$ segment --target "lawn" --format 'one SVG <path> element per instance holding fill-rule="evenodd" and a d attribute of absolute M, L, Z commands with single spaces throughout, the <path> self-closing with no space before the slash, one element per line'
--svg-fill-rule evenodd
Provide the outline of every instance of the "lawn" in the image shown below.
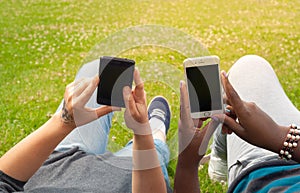
<path fill-rule="evenodd" d="M 0 156 L 20 140 L 43 124 L 55 111 L 62 98 L 66 85 L 73 80 L 76 73 L 82 64 L 107 54 L 134 59 L 145 81 L 148 102 L 155 95 L 163 95 L 170 101 L 173 115 L 168 141 L 172 154 L 169 169 L 171 181 L 173 181 L 176 161 L 177 135 L 177 125 L 179 113 L 179 80 L 183 79 L 182 61 L 187 57 L 208 54 L 218 55 L 221 60 L 221 68 L 227 70 L 240 57 L 246 54 L 257 54 L 267 59 L 273 66 L 287 94 L 299 110 L 300 106 L 300 75 L 300 1 L 278 0 L 265 1 L 261 0 L 215 0 L 211 1 L 183 0 L 105 0 L 93 1 L 57 0 L 44 1 L 38 0 L 24 1 L 0 0 L 0 39 L 1 43 L 0 62 Z M 131 138 L 132 134 L 125 128 L 121 113 L 117 113 L 113 121 L 113 126 L 110 136 L 109 149 L 114 151 L 121 147 Z M 226 185 L 211 182 L 207 175 L 207 165 L 198 171 L 202 192 L 226 192 Z"/>

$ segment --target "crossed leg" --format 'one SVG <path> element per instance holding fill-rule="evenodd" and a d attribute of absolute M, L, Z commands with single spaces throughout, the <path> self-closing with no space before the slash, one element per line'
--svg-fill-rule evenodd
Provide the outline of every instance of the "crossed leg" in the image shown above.
<path fill-rule="evenodd" d="M 249 55 L 241 58 L 233 65 L 229 72 L 229 80 L 237 92 L 240 96 L 242 100 L 254 102 L 276 122 L 281 125 L 288 125 L 292 123 L 300 125 L 300 111 L 294 106 L 285 93 L 271 65 L 264 59 L 258 56 L 253 55 Z M 274 159 L 277 159 L 278 154 L 269 151 L 252 145 L 246 142 L 233 133 L 233 134 L 225 136 L 220 131 L 220 127 L 219 130 L 214 135 L 214 141 L 212 147 L 214 150 L 216 155 L 222 158 L 227 158 L 228 174 L 228 184 L 230 184 L 242 171 L 255 164 Z M 218 169 L 218 165 L 213 165 L 209 167 Z"/>

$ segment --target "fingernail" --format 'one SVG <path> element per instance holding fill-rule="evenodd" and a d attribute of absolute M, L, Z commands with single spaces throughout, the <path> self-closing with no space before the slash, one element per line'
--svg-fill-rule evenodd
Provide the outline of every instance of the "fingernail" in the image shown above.
<path fill-rule="evenodd" d="M 218 117 L 213 116 L 210 118 L 217 122 L 219 122 L 219 121 Z"/>
<path fill-rule="evenodd" d="M 222 71 L 223 76 L 226 78 L 228 77 L 228 73 L 227 75 L 226 71 Z"/>
<path fill-rule="evenodd" d="M 180 84 L 180 88 L 182 88 L 183 82 L 181 79 Z"/>
<path fill-rule="evenodd" d="M 230 110 L 226 108 L 225 110 L 227 113 L 231 113 L 231 110 Z"/>
<path fill-rule="evenodd" d="M 98 83 L 99 79 L 99 77 L 100 76 L 96 75 L 93 80 L 94 84 L 97 85 L 98 85 L 99 81 Z"/>

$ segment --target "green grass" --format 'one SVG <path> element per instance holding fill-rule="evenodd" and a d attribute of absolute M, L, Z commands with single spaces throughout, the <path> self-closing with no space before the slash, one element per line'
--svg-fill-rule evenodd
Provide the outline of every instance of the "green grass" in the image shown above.
<path fill-rule="evenodd" d="M 136 45 L 130 37 L 121 35 L 128 32 L 127 28 L 135 26 L 151 25 L 172 28 L 175 36 L 184 37 L 178 31 L 186 34 L 204 45 L 208 50 L 210 54 L 218 55 L 221 59 L 221 68 L 227 70 L 240 57 L 246 54 L 255 54 L 263 56 L 272 64 L 286 92 L 298 109 L 300 108 L 300 75 L 300 1 L 276 0 L 269 1 L 255 0 L 240 1 L 236 0 L 216 0 L 210 1 L 184 0 L 115 0 L 81 1 L 69 0 L 53 1 L 28 0 L 20 1 L 0 0 L 0 111 L 0 155 L 3 155 L 6 151 L 20 140 L 43 124 L 55 111 L 63 95 L 65 86 L 72 81 L 77 71 L 84 62 L 97 57 L 104 53 L 111 53 L 136 60 L 137 66 L 145 71 L 149 69 L 154 70 L 142 74 L 147 80 L 145 84 L 148 96 L 148 101 L 154 96 L 158 94 L 166 96 L 171 102 L 173 116 L 170 132 L 168 136 L 172 157 L 169 169 L 170 176 L 172 182 L 175 170 L 177 141 L 176 136 L 179 111 L 179 80 L 183 78 L 182 62 L 190 53 L 192 43 L 186 38 L 180 39 L 172 38 L 168 41 L 167 37 L 173 35 L 167 30 L 163 33 L 149 32 L 147 38 L 155 45 Z M 131 133 L 123 126 L 122 115 L 117 114 L 114 121 L 110 137 L 110 149 L 114 150 L 123 145 L 131 138 Z M 209 180 L 206 172 L 207 166 L 199 171 L 201 188 L 203 192 L 225 192 L 227 187 L 214 183 Z M 106 45 L 105 50 L 94 46 L 95 45 Z M 143 42 L 142 32 L 136 41 Z M 155 71 L 162 68 L 163 74 Z M 115 42 L 112 37 L 118 38 L 119 42 Z M 120 45 L 126 46 L 120 50 Z M 157 39 L 162 41 L 153 43 Z"/>

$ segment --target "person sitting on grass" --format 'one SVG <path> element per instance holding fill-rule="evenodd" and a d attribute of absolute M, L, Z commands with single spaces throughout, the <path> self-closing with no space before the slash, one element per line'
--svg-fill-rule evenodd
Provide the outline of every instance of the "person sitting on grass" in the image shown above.
<path fill-rule="evenodd" d="M 77 75 L 75 81 L 67 86 L 63 101 L 55 114 L 42 126 L 13 147 L 0 158 L 0 192 L 97 192 L 171 192 L 167 170 L 167 166 L 169 159 L 169 150 L 166 144 L 166 135 L 170 125 L 170 118 L 171 114 L 168 102 L 165 98 L 158 96 L 151 101 L 147 110 L 146 99 L 143 84 L 137 69 L 134 73 L 134 80 L 136 85 L 133 91 L 127 86 L 123 91 L 126 108 L 124 116 L 127 127 L 133 130 L 134 134 L 133 139 L 122 149 L 115 153 L 106 152 L 106 147 L 114 109 L 119 111 L 119 108 L 108 106 L 101 106 L 96 103 L 96 94 L 95 90 L 99 82 L 99 78 L 96 74 L 99 61 L 94 61 L 83 66 Z"/>
<path fill-rule="evenodd" d="M 300 127 L 294 124 L 300 124 L 300 112 L 291 102 L 286 95 L 280 84 L 276 75 L 270 64 L 263 58 L 252 55 L 242 57 L 236 62 L 227 74 L 223 71 L 221 76 L 224 89 L 226 94 L 227 110 L 226 115 L 214 115 L 209 123 L 201 131 L 196 128 L 202 127 L 202 120 L 192 120 L 190 113 L 186 84 L 182 81 L 180 91 L 181 91 L 179 132 L 179 146 L 180 152 L 175 177 L 174 188 L 174 192 L 178 193 L 187 192 L 191 193 L 200 192 L 198 176 L 198 165 L 203 156 L 203 152 L 199 154 L 199 148 L 208 131 L 213 130 L 218 127 L 214 134 L 214 138 L 208 172 L 211 178 L 217 180 L 225 180 L 228 175 L 228 192 L 300 192 L 300 149 L 299 145 Z M 223 126 L 217 126 L 223 122 Z"/>

